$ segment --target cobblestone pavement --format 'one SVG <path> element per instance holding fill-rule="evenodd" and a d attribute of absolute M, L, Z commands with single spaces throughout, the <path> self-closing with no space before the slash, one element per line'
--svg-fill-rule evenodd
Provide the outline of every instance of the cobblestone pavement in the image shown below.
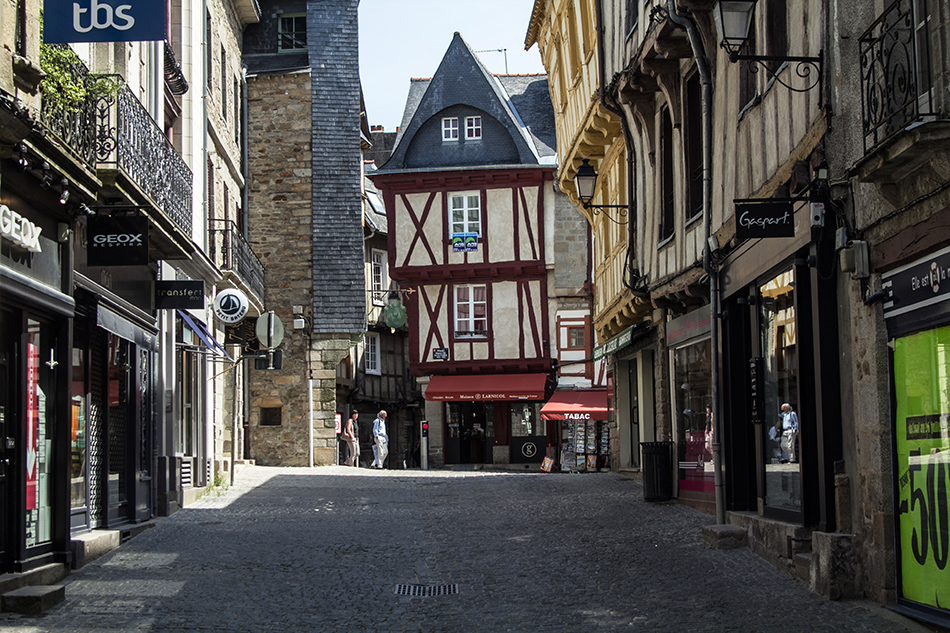
<path fill-rule="evenodd" d="M 240 472 L 235 488 L 187 507 L 67 579 L 66 601 L 40 617 L 0 614 L 0 631 L 46 632 L 181 631 L 410 631 L 414 632 L 747 631 L 924 631 L 922 627 L 874 606 L 824 600 L 747 550 L 713 551 L 702 540 L 700 527 L 713 522 L 711 517 L 678 505 L 643 503 L 640 484 L 610 473 L 549 475 L 529 473 L 384 471 L 338 467 L 303 469 L 252 467 Z M 395 585 L 458 585 L 458 594 L 424 597 L 395 595 Z"/>

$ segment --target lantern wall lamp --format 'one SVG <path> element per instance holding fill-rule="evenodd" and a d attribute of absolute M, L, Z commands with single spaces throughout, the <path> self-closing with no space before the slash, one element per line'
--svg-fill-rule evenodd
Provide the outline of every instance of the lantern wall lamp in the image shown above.
<path fill-rule="evenodd" d="M 753 22 L 755 7 L 758 0 L 718 0 L 714 8 L 714 16 L 720 37 L 720 46 L 727 51 L 731 62 L 746 61 L 750 62 L 750 72 L 758 72 L 758 66 L 762 67 L 778 82 L 790 90 L 803 93 L 818 87 L 819 107 L 822 103 L 823 51 L 817 57 L 795 56 L 783 56 L 740 54 L 741 50 L 747 45 Z M 804 80 L 805 86 L 795 87 L 783 80 L 770 64 L 778 62 L 793 65 L 795 75 Z"/>
<path fill-rule="evenodd" d="M 597 174 L 594 168 L 589 163 L 589 159 L 582 159 L 582 164 L 577 170 L 574 177 L 575 187 L 578 197 L 584 209 L 593 210 L 595 215 L 606 209 L 618 209 L 617 215 L 626 219 L 628 205 L 595 205 L 591 203 L 596 188 Z M 612 217 L 604 211 L 604 216 L 618 224 L 625 224 L 626 220 L 619 220 Z"/>

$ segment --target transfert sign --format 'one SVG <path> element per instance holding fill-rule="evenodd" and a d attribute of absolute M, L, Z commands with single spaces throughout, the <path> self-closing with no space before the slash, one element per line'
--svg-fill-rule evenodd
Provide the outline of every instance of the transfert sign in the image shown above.
<path fill-rule="evenodd" d="M 157 0 L 44 0 L 44 43 L 116 42 L 135 41 L 165 41 L 165 3 Z"/>

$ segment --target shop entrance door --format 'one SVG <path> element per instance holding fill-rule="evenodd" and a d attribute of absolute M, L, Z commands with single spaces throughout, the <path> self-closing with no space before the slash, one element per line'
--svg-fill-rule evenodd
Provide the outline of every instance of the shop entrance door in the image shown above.
<path fill-rule="evenodd" d="M 447 462 L 458 464 L 473 464 L 490 463 L 489 454 L 489 439 L 493 438 L 492 411 L 490 402 L 487 406 L 485 402 L 455 402 L 448 405 L 449 415 L 446 454 Z"/>
<path fill-rule="evenodd" d="M 16 428 L 15 424 L 20 381 L 17 374 L 17 341 L 21 329 L 9 311 L 0 310 L 0 386 L 0 436 L 0 573 L 12 571 L 11 565 L 13 552 L 12 535 L 19 533 L 15 526 L 16 516 L 13 507 L 15 498 Z"/>

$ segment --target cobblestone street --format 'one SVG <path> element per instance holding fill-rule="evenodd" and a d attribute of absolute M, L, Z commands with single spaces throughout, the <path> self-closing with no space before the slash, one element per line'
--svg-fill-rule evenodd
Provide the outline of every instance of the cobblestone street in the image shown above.
<path fill-rule="evenodd" d="M 448 631 L 677 631 L 929 631 L 876 607 L 855 602 L 827 602 L 747 550 L 713 551 L 702 541 L 701 528 L 715 519 L 676 504 L 644 504 L 639 484 L 613 474 L 551 475 L 462 472 L 376 471 L 338 467 L 304 469 L 251 467 L 239 473 L 237 486 L 182 510 L 67 578 L 66 602 L 35 618 L 0 613 L 0 631 L 47 632 L 84 631 Z M 420 598 L 394 594 L 396 585 L 458 585 L 458 593 Z"/>

